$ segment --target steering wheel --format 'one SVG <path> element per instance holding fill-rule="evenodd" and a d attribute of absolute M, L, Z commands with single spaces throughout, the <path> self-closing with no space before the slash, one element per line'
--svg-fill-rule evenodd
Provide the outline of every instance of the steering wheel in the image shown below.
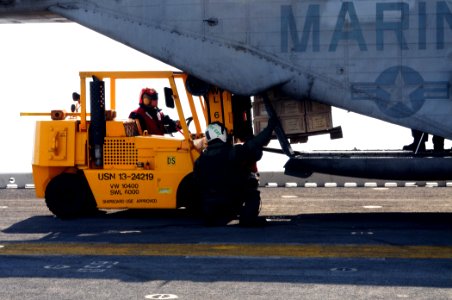
<path fill-rule="evenodd" d="M 187 125 L 187 129 L 189 127 L 191 122 L 193 121 L 193 117 L 189 117 L 185 119 Z"/>
<path fill-rule="evenodd" d="M 196 138 L 196 134 L 192 134 L 190 131 L 189 127 L 192 121 L 193 121 L 193 117 L 191 116 L 185 119 L 187 126 L 189 133 L 188 131 L 189 135 L 193 138 L 191 139 L 195 139 Z M 182 130 L 179 131 L 182 132 Z"/>

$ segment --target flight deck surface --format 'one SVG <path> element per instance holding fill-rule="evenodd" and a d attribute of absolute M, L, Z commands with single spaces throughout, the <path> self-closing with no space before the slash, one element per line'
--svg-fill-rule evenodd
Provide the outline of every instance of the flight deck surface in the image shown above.
<path fill-rule="evenodd" d="M 111 211 L 87 218 L 63 221 L 52 216 L 42 200 L 35 198 L 33 189 L 0 189 L 0 282 L 2 299 L 131 299 L 308 299 L 381 298 L 452 299 L 452 187 L 409 187 L 379 188 L 260 188 L 263 202 L 261 214 L 268 219 L 268 225 L 261 228 L 241 228 L 234 222 L 224 227 L 204 227 L 201 221 L 191 217 L 181 210 L 135 211 Z"/>

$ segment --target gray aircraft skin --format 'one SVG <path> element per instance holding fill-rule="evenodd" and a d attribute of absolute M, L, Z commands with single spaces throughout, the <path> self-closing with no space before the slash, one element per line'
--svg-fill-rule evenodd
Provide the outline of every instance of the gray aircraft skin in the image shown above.
<path fill-rule="evenodd" d="M 353 1 L 319 0 L 306 1 L 296 0 L 98 0 L 63 1 L 40 0 L 2 0 L 0 4 L 0 18 L 5 22 L 19 22 L 36 19 L 56 19 L 60 16 L 89 28 L 215 85 L 240 95 L 254 95 L 278 87 L 286 94 L 298 99 L 310 99 L 392 123 L 452 139 L 452 0 L 381 0 L 377 1 L 365 0 Z"/>

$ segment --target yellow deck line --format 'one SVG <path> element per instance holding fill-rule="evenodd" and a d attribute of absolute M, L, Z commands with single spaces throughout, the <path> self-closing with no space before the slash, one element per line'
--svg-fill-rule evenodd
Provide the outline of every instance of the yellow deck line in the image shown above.
<path fill-rule="evenodd" d="M 324 245 L 310 244 L 304 245 L 282 244 L 121 244 L 87 243 L 5 243 L 0 246 L 0 255 L 22 255 L 26 256 L 39 255 L 51 256 L 56 255 L 137 256 L 205 256 L 209 257 L 216 256 L 259 257 L 282 257 L 305 258 L 399 258 L 422 259 L 452 259 L 452 246 L 398 246 L 376 245 Z"/>

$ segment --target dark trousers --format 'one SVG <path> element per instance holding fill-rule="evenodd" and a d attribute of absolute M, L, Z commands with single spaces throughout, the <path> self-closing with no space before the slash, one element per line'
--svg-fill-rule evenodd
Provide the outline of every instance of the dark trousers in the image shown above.
<path fill-rule="evenodd" d="M 421 146 L 419 147 L 421 150 L 425 150 L 425 144 L 428 140 L 428 133 L 423 132 L 418 130 L 412 129 L 413 143 L 413 149 L 414 151 L 419 144 Z M 433 135 L 432 141 L 434 146 L 434 150 L 439 151 L 445 150 L 444 149 L 444 138 L 439 136 Z"/>
<path fill-rule="evenodd" d="M 255 188 L 250 187 L 239 190 L 234 193 L 222 193 L 214 191 L 210 191 L 203 193 L 203 202 L 202 207 L 203 215 L 206 225 L 215 226 L 220 226 L 225 225 L 232 220 L 239 218 L 241 223 L 253 222 L 258 216 L 260 209 L 261 200 L 260 197 L 260 192 Z"/>

